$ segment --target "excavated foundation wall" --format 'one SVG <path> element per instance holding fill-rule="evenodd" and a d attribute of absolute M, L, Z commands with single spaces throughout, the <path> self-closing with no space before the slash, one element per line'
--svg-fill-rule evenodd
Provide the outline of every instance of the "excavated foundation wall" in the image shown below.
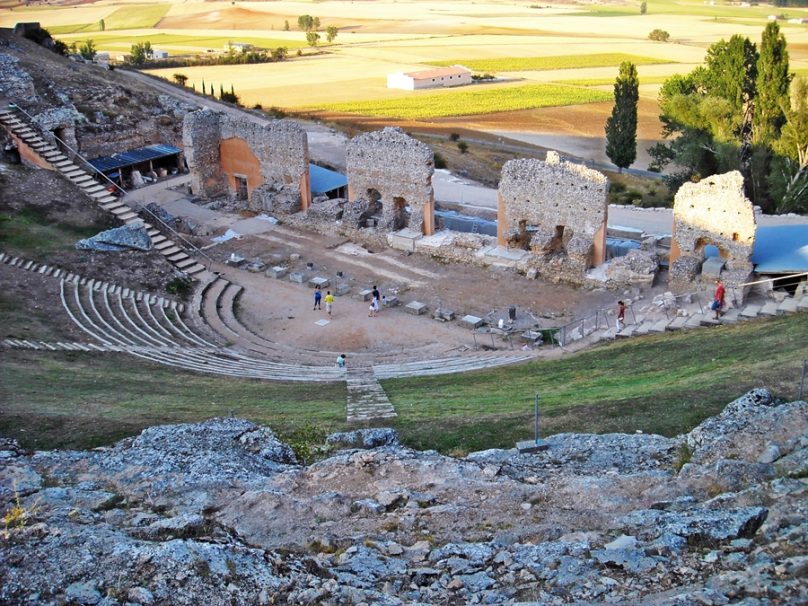
<path fill-rule="evenodd" d="M 183 126 L 183 141 L 186 158 L 192 179 L 192 190 L 203 197 L 217 197 L 226 195 L 237 200 L 242 196 L 245 209 L 283 214 L 294 213 L 308 208 L 311 202 L 308 147 L 306 132 L 294 122 L 277 120 L 264 125 L 207 110 L 186 114 Z"/>
<path fill-rule="evenodd" d="M 434 155 L 430 148 L 407 135 L 400 128 L 385 128 L 385 129 L 357 136 L 349 142 L 346 152 L 348 183 L 348 197 L 351 204 L 358 205 L 359 212 L 354 212 L 359 227 L 372 223 L 378 228 L 385 230 L 396 230 L 408 227 L 428 236 L 434 232 L 434 193 L 432 185 L 432 178 L 434 171 Z M 408 214 L 404 207 L 410 208 Z"/>
<path fill-rule="evenodd" d="M 527 250 L 531 253 L 527 263 L 528 269 L 535 269 L 538 275 L 547 280 L 580 283 L 586 282 L 585 273 L 590 267 L 599 265 L 605 261 L 608 181 L 604 175 L 587 167 L 562 160 L 556 152 L 548 152 L 546 161 L 531 159 L 518 159 L 507 162 L 503 167 L 498 193 L 498 245 Z"/>
<path fill-rule="evenodd" d="M 673 212 L 673 236 L 670 257 L 669 283 L 673 292 L 693 292 L 695 282 L 699 280 L 704 259 L 704 246 L 711 245 L 717 247 L 721 258 L 726 264 L 721 276 L 728 287 L 748 281 L 753 271 L 751 259 L 756 234 L 756 220 L 753 205 L 744 195 L 742 175 L 736 170 L 725 174 L 708 177 L 697 183 L 685 183 L 675 194 Z"/>

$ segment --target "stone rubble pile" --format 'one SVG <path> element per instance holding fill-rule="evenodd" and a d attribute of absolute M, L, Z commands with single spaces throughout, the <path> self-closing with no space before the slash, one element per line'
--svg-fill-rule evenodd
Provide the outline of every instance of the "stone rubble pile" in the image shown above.
<path fill-rule="evenodd" d="M 462 460 L 403 448 L 391 429 L 361 430 L 329 437 L 333 455 L 308 467 L 297 464 L 293 451 L 270 430 L 236 418 L 153 428 L 109 447 L 86 452 L 26 452 L 11 440 L 0 441 L 0 506 L 5 512 L 19 501 L 26 522 L 9 527 L 0 543 L 0 604 L 356 604 L 396 606 L 406 604 L 614 604 L 637 606 L 807 604 L 808 540 L 808 403 L 778 403 L 761 388 L 746 394 L 684 436 L 558 434 L 548 438 L 549 449 L 532 455 L 499 449 L 473 453 Z"/>

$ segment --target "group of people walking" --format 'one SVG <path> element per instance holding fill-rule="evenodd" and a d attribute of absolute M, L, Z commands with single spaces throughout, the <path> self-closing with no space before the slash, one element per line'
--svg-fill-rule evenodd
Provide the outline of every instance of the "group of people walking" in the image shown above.
<path fill-rule="evenodd" d="M 314 299 L 314 305 L 313 310 L 321 310 L 322 308 L 321 304 L 324 298 L 326 312 L 330 320 L 332 313 L 334 298 L 330 291 L 327 291 L 325 297 L 323 297 L 321 288 L 318 284 L 315 288 Z"/>
<path fill-rule="evenodd" d="M 313 310 L 322 310 L 322 304 L 325 303 L 325 309 L 329 319 L 332 319 L 332 314 L 334 298 L 330 290 L 326 291 L 325 297 L 323 296 L 321 287 L 317 285 L 314 292 L 314 303 Z M 380 309 L 382 302 L 382 297 L 376 285 L 373 285 L 372 292 L 372 297 L 369 309 L 369 317 L 376 317 Z M 336 361 L 336 365 L 341 368 L 345 367 L 347 357 L 345 354 L 340 354 Z"/>

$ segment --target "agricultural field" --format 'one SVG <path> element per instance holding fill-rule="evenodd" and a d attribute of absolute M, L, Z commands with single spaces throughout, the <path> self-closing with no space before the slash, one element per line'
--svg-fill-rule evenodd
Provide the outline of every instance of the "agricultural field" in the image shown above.
<path fill-rule="evenodd" d="M 620 63 L 628 59 L 639 65 L 641 102 L 655 104 L 659 86 L 674 73 L 687 73 L 702 62 L 708 45 L 737 33 L 757 42 L 773 8 L 768 6 L 710 5 L 700 0 L 656 0 L 649 2 L 647 14 L 640 14 L 639 3 L 565 4 L 554 5 L 461 0 L 455 2 L 378 0 L 370 3 L 329 0 L 321 2 L 188 1 L 151 3 L 102 0 L 78 4 L 0 8 L 0 27 L 37 19 L 68 44 L 92 38 L 99 50 L 126 53 L 133 43 L 149 41 L 153 47 L 175 54 L 190 55 L 220 52 L 229 41 L 247 42 L 263 48 L 287 47 L 291 52 L 283 63 L 154 70 L 150 73 L 170 81 L 178 72 L 187 77 L 188 86 L 201 90 L 201 82 L 234 89 L 243 104 L 280 108 L 288 112 L 364 115 L 373 120 L 406 121 L 408 128 L 417 128 L 418 121 L 478 124 L 494 135 L 510 131 L 518 122 L 521 135 L 537 135 L 557 146 L 570 136 L 584 144 L 558 148 L 569 153 L 585 151 L 587 159 L 603 160 L 603 115 L 608 115 L 609 96 Z M 480 74 L 491 73 L 509 81 L 445 91 L 409 92 L 386 89 L 387 73 L 420 70 L 458 62 Z M 792 71 L 808 74 L 808 27 L 784 20 L 808 16 L 808 9 L 776 8 L 789 48 Z M 304 33 L 297 29 L 297 18 L 305 13 L 319 18 L 321 39 L 317 48 L 308 48 Z M 660 126 L 656 112 L 644 111 L 639 120 L 644 144 L 659 138 Z M 649 41 L 648 34 L 656 28 L 669 32 L 669 42 Z M 599 120 L 558 119 L 557 109 L 570 116 L 591 114 Z M 338 27 L 338 37 L 330 44 L 325 42 L 325 28 Z M 97 31 L 103 18 L 105 31 Z"/>
<path fill-rule="evenodd" d="M 637 65 L 657 64 L 668 62 L 662 59 L 617 53 L 602 53 L 589 55 L 568 55 L 544 57 L 520 57 L 489 59 L 471 59 L 463 58 L 431 62 L 432 65 L 441 66 L 462 65 L 475 72 L 500 72 L 537 71 L 615 66 L 625 61 L 629 61 Z"/>
<path fill-rule="evenodd" d="M 310 110 L 320 110 L 339 113 L 349 113 L 412 120 L 426 120 L 454 116 L 486 114 L 539 108 L 577 105 L 610 100 L 611 94 L 582 87 L 548 84 L 535 84 L 531 85 L 495 87 L 479 84 L 476 90 L 444 90 L 436 92 L 418 91 L 415 95 L 369 102 L 352 102 L 320 106 L 312 106 Z"/>

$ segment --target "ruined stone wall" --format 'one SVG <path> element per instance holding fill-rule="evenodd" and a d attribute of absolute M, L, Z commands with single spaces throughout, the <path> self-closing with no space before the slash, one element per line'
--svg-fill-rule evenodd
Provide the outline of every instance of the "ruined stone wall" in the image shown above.
<path fill-rule="evenodd" d="M 220 115 L 208 109 L 190 113 L 185 116 L 183 123 L 183 146 L 186 160 L 190 172 L 192 190 L 195 194 L 204 198 L 221 196 L 226 193 L 226 184 L 224 172 L 222 171 L 219 154 L 220 128 Z"/>
<path fill-rule="evenodd" d="M 504 164 L 498 192 L 498 245 L 527 249 L 532 252 L 527 265 L 548 280 L 581 283 L 588 268 L 604 262 L 607 215 L 607 201 L 608 181 L 604 175 L 587 167 L 561 160 L 556 152 L 548 152 L 546 161 L 531 159 L 512 160 Z"/>
<path fill-rule="evenodd" d="M 753 205 L 744 195 L 742 175 L 736 170 L 722 175 L 715 175 L 704 179 L 697 183 L 685 183 L 675 195 L 673 211 L 673 236 L 670 258 L 670 288 L 680 292 L 691 292 L 694 288 L 694 282 L 700 275 L 706 245 L 715 245 L 726 266 L 721 278 L 730 286 L 746 281 L 754 269 L 751 260 L 756 230 L 756 220 Z"/>
<path fill-rule="evenodd" d="M 10 102 L 15 102 L 19 103 L 36 101 L 37 97 L 33 80 L 29 74 L 19 65 L 19 60 L 7 54 L 0 53 L 0 97 L 4 97 Z"/>
<path fill-rule="evenodd" d="M 292 121 L 278 120 L 262 125 L 247 120 L 203 110 L 186 116 L 183 131 L 183 142 L 195 192 L 207 197 L 219 196 L 229 192 L 234 196 L 237 189 L 236 175 L 246 177 L 248 198 L 245 202 L 245 208 L 258 211 L 291 212 L 307 208 L 311 200 L 309 176 L 309 156 L 306 131 Z"/>
<path fill-rule="evenodd" d="M 426 145 L 408 136 L 399 128 L 387 128 L 352 138 L 347 147 L 346 158 L 348 181 L 348 196 L 350 201 L 366 200 L 371 201 L 371 192 L 378 192 L 382 207 L 377 227 L 387 230 L 396 230 L 407 226 L 428 236 L 434 232 L 434 193 L 432 185 L 432 176 L 434 172 L 434 154 Z M 409 206 L 411 213 L 408 219 L 403 216 L 403 205 Z"/>

